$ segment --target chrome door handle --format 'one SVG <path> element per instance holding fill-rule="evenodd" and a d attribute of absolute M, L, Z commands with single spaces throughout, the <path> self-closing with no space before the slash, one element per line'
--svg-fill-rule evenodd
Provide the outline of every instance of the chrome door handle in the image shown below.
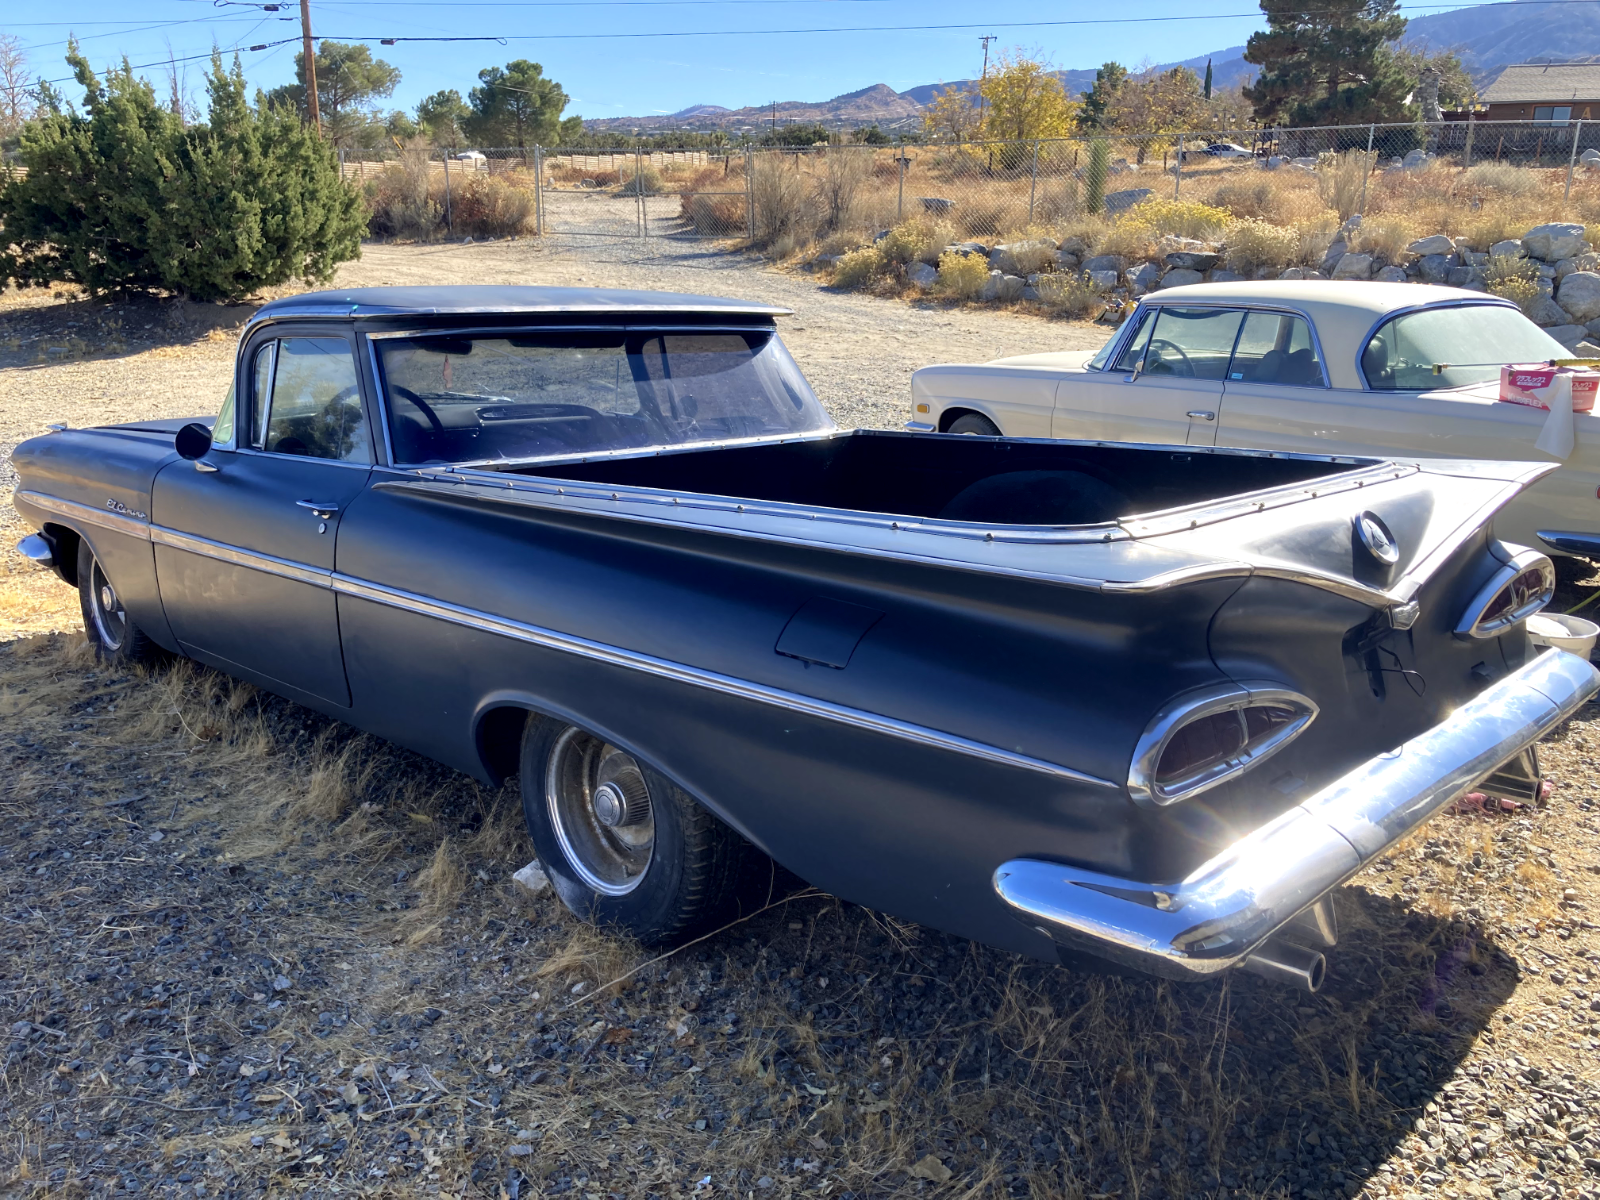
<path fill-rule="evenodd" d="M 1216 416 L 1215 411 L 1208 411 L 1196 410 L 1187 412 L 1188 418 L 1210 421 L 1214 421 Z"/>
<path fill-rule="evenodd" d="M 206 473 L 213 473 L 219 470 L 217 466 L 202 459 L 196 459 L 194 462 L 194 467 L 197 472 Z"/>
<path fill-rule="evenodd" d="M 339 505 L 331 503 L 306 500 L 296 502 L 297 506 L 310 510 L 318 517 L 324 519 L 331 519 L 339 510 Z"/>

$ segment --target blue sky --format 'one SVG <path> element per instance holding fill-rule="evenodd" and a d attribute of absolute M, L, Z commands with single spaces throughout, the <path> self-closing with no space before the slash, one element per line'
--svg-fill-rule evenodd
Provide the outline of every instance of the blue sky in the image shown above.
<path fill-rule="evenodd" d="M 672 112 L 698 102 L 737 107 L 777 100 L 822 100 L 882 81 L 895 89 L 976 75 L 981 63 L 979 34 L 994 34 L 997 47 L 1023 46 L 1066 68 L 1092 67 L 1112 57 L 1130 66 L 1186 58 L 1241 43 L 1261 24 L 1253 0 L 1125 0 L 1124 4 L 1046 3 L 1030 0 L 717 0 L 313 0 L 313 28 L 319 36 L 371 42 L 375 54 L 401 69 L 404 77 L 389 106 L 412 109 L 423 95 L 452 86 L 466 95 L 480 68 L 518 58 L 532 58 L 574 98 L 567 111 L 592 118 Z M 211 0 L 147 0 L 135 7 L 122 0 L 72 0 L 36 6 L 13 0 L 0 30 L 20 38 L 34 74 L 56 79 L 66 73 L 62 57 L 67 36 L 74 33 L 96 67 L 128 57 L 135 65 L 164 63 L 142 72 L 166 86 L 166 58 L 204 54 L 214 41 L 225 49 L 298 37 L 298 1 L 284 0 L 281 13 L 263 12 L 259 2 L 214 4 Z M 250 83 L 266 88 L 291 80 L 296 43 L 241 55 Z M 379 38 L 504 36 L 505 41 L 379 43 Z M 199 94 L 204 62 L 177 64 L 187 91 Z M 800 30 L 860 30 L 874 25 L 903 28 L 865 32 L 788 32 Z M 1094 22 L 1110 18 L 1129 23 L 1050 25 L 1029 23 Z M 905 29 L 941 25 L 968 26 L 960 29 Z"/>

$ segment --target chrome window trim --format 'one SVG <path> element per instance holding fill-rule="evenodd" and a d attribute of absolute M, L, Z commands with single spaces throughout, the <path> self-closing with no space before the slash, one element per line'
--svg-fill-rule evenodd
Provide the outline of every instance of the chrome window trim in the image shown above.
<path fill-rule="evenodd" d="M 547 317 L 567 314 L 592 316 L 596 318 L 659 314 L 668 317 L 675 314 L 702 315 L 712 318 L 743 315 L 774 321 L 777 317 L 794 315 L 794 309 L 778 306 L 744 305 L 692 305 L 611 303 L 590 305 L 572 304 L 438 308 L 395 307 L 378 304 L 363 306 L 355 301 L 322 305 L 307 305 L 275 311 L 258 312 L 245 326 L 247 331 L 275 322 L 289 323 L 301 318 L 360 320 L 429 317 L 451 318 L 501 315 Z"/>
<path fill-rule="evenodd" d="M 375 407 L 383 435 L 384 460 L 386 465 L 395 466 L 395 458 L 389 422 L 388 399 L 377 348 L 373 344 L 375 334 L 359 334 L 359 338 L 364 344 L 367 352 L 369 367 L 372 376 Z"/>
<path fill-rule="evenodd" d="M 273 362 L 269 386 L 271 399 L 266 423 L 270 424 L 271 417 L 270 406 L 275 403 L 276 368 L 279 358 L 279 346 L 282 340 L 292 340 L 298 337 L 308 340 L 339 340 L 345 343 L 350 352 L 351 364 L 355 372 L 358 397 L 362 397 L 363 424 L 367 423 L 360 369 L 359 352 L 349 335 L 335 337 L 323 333 L 298 335 L 292 332 L 282 335 L 274 335 L 262 344 L 262 348 L 271 345 Z M 341 466 L 370 470 L 377 464 L 376 446 L 370 427 L 366 431 L 370 459 L 361 462 L 349 460 L 323 458 L 318 456 L 282 454 L 264 449 L 265 427 L 261 432 L 263 444 L 252 443 L 251 450 L 278 459 L 330 463 Z"/>
<path fill-rule="evenodd" d="M 1546 607 L 1554 595 L 1556 580 L 1554 565 L 1547 555 L 1532 549 L 1522 548 L 1511 555 L 1509 559 L 1473 597 L 1466 607 L 1453 632 L 1457 638 L 1476 640 L 1494 638 Z M 1504 616 L 1485 622 L 1484 612 L 1506 587 L 1522 574 L 1533 569 L 1541 569 L 1545 583 L 1542 595 L 1535 601 L 1525 602 Z"/>
<path fill-rule="evenodd" d="M 294 455 L 278 453 L 255 448 L 242 448 L 234 452 L 243 455 L 265 457 L 275 461 L 290 461 L 321 464 L 366 472 L 372 470 L 377 464 L 370 462 L 354 462 L 342 460 L 321 458 L 307 455 Z"/>
<path fill-rule="evenodd" d="M 322 588 L 331 587 L 332 572 L 295 561 L 249 551 L 233 545 L 159 526 L 151 526 L 149 539 L 156 544 L 186 551 L 200 556 Z"/>
<path fill-rule="evenodd" d="M 1141 313 L 1156 306 L 1145 299 L 1141 299 L 1113 333 L 1111 338 L 1112 350 L 1103 366 L 1097 369 L 1099 374 L 1114 374 L 1113 368 L 1125 347 L 1125 343 L 1132 337 L 1138 325 L 1136 318 L 1140 318 Z"/>
<path fill-rule="evenodd" d="M 1371 386 L 1367 380 L 1362 362 L 1366 350 L 1373 338 L 1383 326 L 1401 317 L 1429 310 L 1474 307 L 1496 307 L 1517 309 L 1517 304 L 1485 293 L 1484 299 L 1454 299 L 1424 303 L 1391 310 L 1374 322 L 1359 341 L 1355 355 L 1355 369 L 1357 378 L 1361 381 L 1361 390 L 1376 395 L 1418 395 L 1425 391 L 1446 390 L 1441 388 L 1399 389 L 1378 389 Z"/>
<path fill-rule="evenodd" d="M 1275 386 L 1303 388 L 1307 390 L 1332 390 L 1331 377 L 1328 372 L 1328 361 L 1323 349 L 1316 323 L 1307 309 L 1285 302 L 1269 301 L 1227 300 L 1213 299 L 1172 300 L 1168 301 L 1156 300 L 1141 301 L 1141 305 L 1156 309 L 1164 307 L 1184 308 L 1193 307 L 1209 307 L 1223 309 L 1241 309 L 1248 313 L 1254 311 L 1282 313 L 1303 318 L 1309 329 L 1323 379 L 1323 387 L 1319 389 L 1305 385 L 1284 385 L 1264 384 L 1258 386 Z M 1238 338 L 1242 333 L 1243 321 L 1235 340 L 1235 351 Z M 1223 379 L 1224 386 L 1230 382 L 1245 383 L 1249 381 L 1234 381 Z"/>
<path fill-rule="evenodd" d="M 739 333 L 755 331 L 778 333 L 776 325 L 758 323 L 717 325 L 685 323 L 667 321 L 639 324 L 624 322 L 577 325 L 568 324 L 484 326 L 439 326 L 392 330 L 373 330 L 364 334 L 371 342 L 398 338 L 496 336 L 521 333 L 584 333 L 607 332 L 631 333 L 642 332 L 702 332 Z"/>
<path fill-rule="evenodd" d="M 925 746 L 1044 774 L 1080 784 L 1116 789 L 1115 783 L 1074 769 L 961 736 L 777 688 L 491 614 L 419 594 L 335 573 L 332 586 L 338 593 L 610 665 L 867 730 Z"/>
<path fill-rule="evenodd" d="M 1287 687 L 1267 681 L 1248 680 L 1217 685 L 1181 694 L 1158 711 L 1136 744 L 1130 762 L 1126 788 L 1130 798 L 1143 807 L 1160 808 L 1192 798 L 1234 778 L 1267 759 L 1298 737 L 1316 718 L 1320 710 L 1313 700 Z M 1206 773 L 1167 787 L 1156 782 L 1155 775 L 1161 756 L 1177 733 L 1191 723 L 1222 712 L 1275 703 L 1299 711 L 1298 719 L 1263 738 L 1253 749 L 1247 742 L 1236 754 Z"/>
<path fill-rule="evenodd" d="M 247 370 L 251 391 L 248 415 L 252 425 L 249 448 L 263 452 L 266 428 L 270 420 L 270 407 L 275 386 L 279 338 L 268 338 L 259 343 L 254 350 Z M 257 412 L 257 397 L 255 393 L 257 378 L 256 363 L 264 352 L 269 355 L 266 389 L 267 405 L 260 409 L 260 428 L 255 427 Z"/>
<path fill-rule="evenodd" d="M 16 493 L 17 500 L 60 516 L 76 519 L 86 524 L 128 535 L 147 542 L 151 536 L 149 523 L 88 504 L 64 499 L 31 490 L 21 490 Z"/>

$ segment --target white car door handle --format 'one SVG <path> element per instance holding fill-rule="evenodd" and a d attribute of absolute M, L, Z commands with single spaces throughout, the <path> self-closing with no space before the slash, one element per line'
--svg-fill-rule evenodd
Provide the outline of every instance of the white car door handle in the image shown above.
<path fill-rule="evenodd" d="M 1187 412 L 1187 416 L 1192 419 L 1210 421 L 1214 421 L 1216 416 L 1215 411 L 1209 411 L 1196 410 Z"/>

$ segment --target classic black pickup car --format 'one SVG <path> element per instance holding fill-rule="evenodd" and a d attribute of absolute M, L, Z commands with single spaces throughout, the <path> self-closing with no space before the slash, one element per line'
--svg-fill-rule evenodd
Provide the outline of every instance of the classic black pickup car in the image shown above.
<path fill-rule="evenodd" d="M 320 292 L 267 304 L 243 332 L 232 390 L 213 423 L 156 422 L 46 433 L 16 450 L 17 508 L 38 530 L 21 549 L 80 590 L 88 636 L 109 659 L 183 654 L 493 782 L 519 774 L 529 832 L 565 904 L 648 939 L 677 939 L 728 912 L 763 854 L 829 893 L 1026 954 L 1200 979 L 1237 964 L 1315 989 L 1336 932 L 1329 892 L 1474 784 L 1531 796 L 1540 786 L 1531 744 L 1585 702 L 1600 678 L 1581 658 L 1531 648 L 1522 622 L 1552 595 L 1551 560 L 1488 534 L 1492 513 L 1550 468 L 1526 463 L 1381 461 L 1266 452 L 835 429 L 780 342 L 773 308 L 714 298 L 595 290 L 461 287 Z"/>

